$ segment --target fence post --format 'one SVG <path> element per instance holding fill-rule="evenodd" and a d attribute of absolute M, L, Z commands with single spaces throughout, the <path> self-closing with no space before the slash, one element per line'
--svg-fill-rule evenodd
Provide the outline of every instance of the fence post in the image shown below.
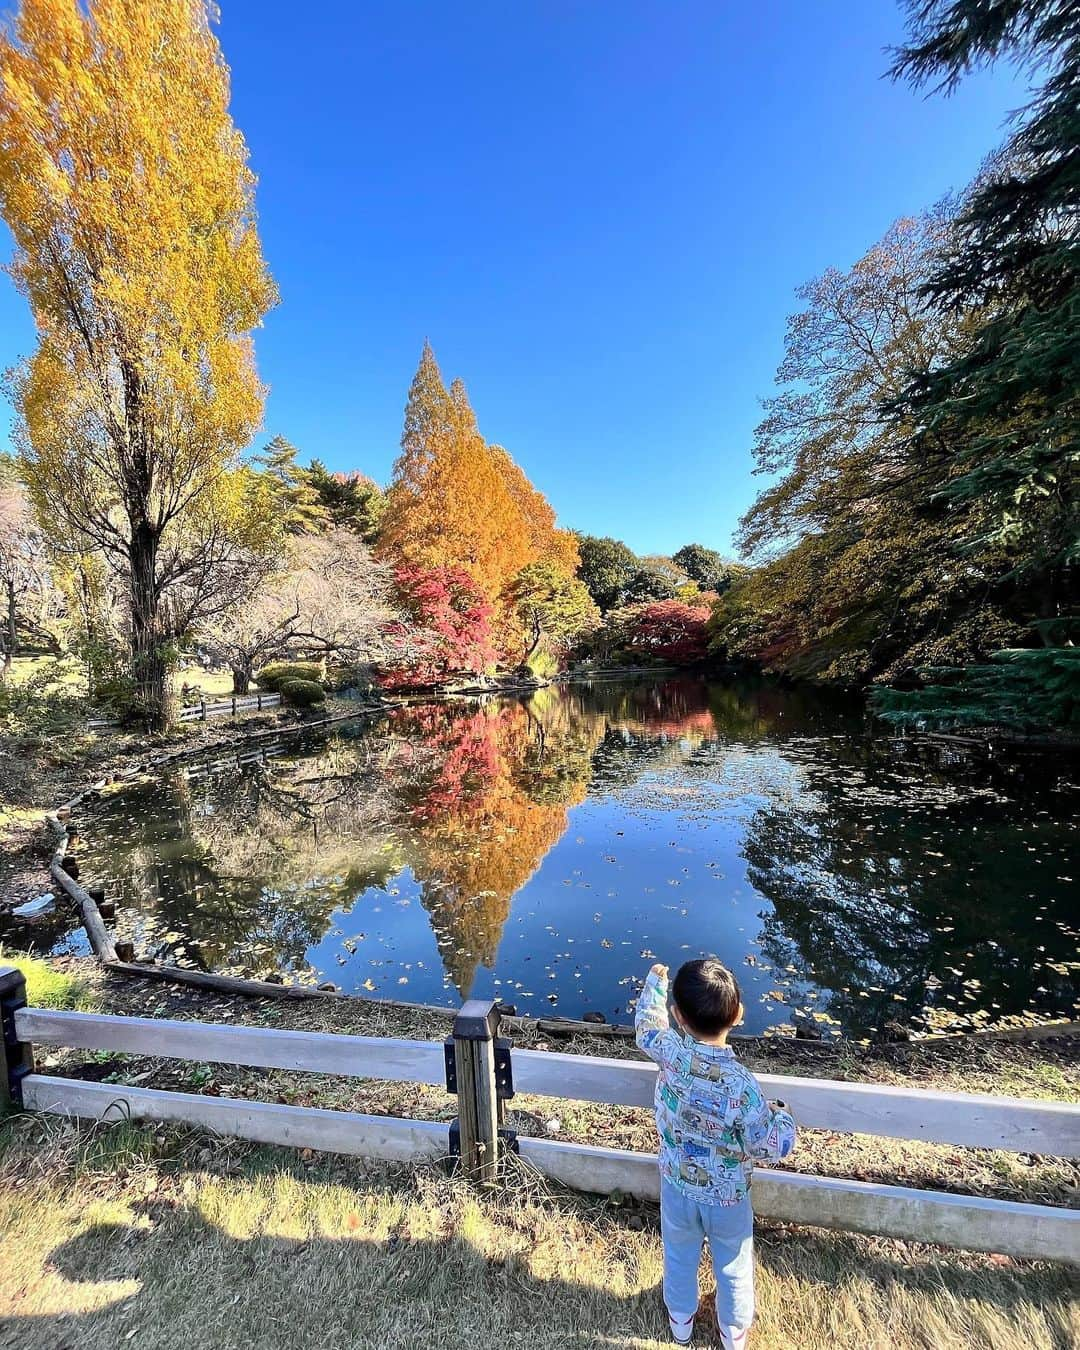
<path fill-rule="evenodd" d="M 29 1043 L 19 1041 L 16 1034 L 14 1015 L 16 1010 L 26 1006 L 25 978 L 17 968 L 0 966 L 0 1022 L 2 1026 L 3 1059 L 0 1063 L 0 1113 L 11 1107 L 22 1108 L 22 1080 L 34 1070 L 32 1047 Z"/>
<path fill-rule="evenodd" d="M 201 701 L 201 720 L 206 723 L 207 720 L 207 705 L 205 699 Z"/>
<path fill-rule="evenodd" d="M 451 1036 L 447 1042 L 447 1088 L 458 1095 L 458 1119 L 451 1128 L 451 1154 L 456 1152 L 465 1171 L 482 1181 L 493 1180 L 497 1170 L 501 1139 L 512 1148 L 517 1144 L 511 1132 L 500 1130 L 505 1111 L 503 1100 L 513 1095 L 508 1043 L 496 1038 L 501 1015 L 494 1000 L 468 1000 L 454 1019 Z"/>
<path fill-rule="evenodd" d="M 262 695 L 260 691 L 257 695 L 257 711 L 262 711 Z"/>
<path fill-rule="evenodd" d="M 237 701 L 236 696 L 237 695 L 233 694 L 232 699 L 232 716 L 235 718 L 237 710 Z"/>

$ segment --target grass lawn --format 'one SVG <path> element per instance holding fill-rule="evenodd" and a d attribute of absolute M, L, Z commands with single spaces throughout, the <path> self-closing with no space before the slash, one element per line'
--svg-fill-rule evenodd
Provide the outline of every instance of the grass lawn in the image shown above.
<path fill-rule="evenodd" d="M 78 1128 L 51 1118 L 13 1116 L 0 1123 L 0 1346 L 27 1350 L 103 1350 L 117 1346 L 334 1348 L 647 1347 L 668 1344 L 660 1296 L 661 1252 L 656 1207 L 571 1195 L 513 1164 L 504 1184 L 479 1190 L 430 1166 L 411 1172 L 318 1153 L 274 1150 L 174 1129 L 118 1124 Z M 859 1237 L 759 1224 L 756 1350 L 911 1347 L 923 1350 L 1060 1350 L 1080 1344 L 1080 1285 L 1068 1269 Z M 1078 1168 L 1060 1160 L 806 1131 L 792 1165 L 829 1173 L 1075 1205 Z M 811 1049 L 802 1065 L 749 1059 L 760 1069 L 1076 1099 L 1075 1041 L 1024 1046 L 983 1041 L 887 1051 Z M 445 1120 L 453 1110 L 445 1094 L 433 1088 L 81 1052 L 43 1052 L 41 1068 L 117 1082 Z M 446 1026 L 426 1015 L 350 999 L 301 1004 L 213 996 L 106 975 L 87 962 L 55 963 L 69 982 L 56 998 L 121 1013 L 422 1038 L 441 1038 Z M 558 1137 L 652 1148 L 649 1112 L 521 1096 L 512 1103 L 511 1123 L 524 1133 L 547 1130 L 558 1113 Z M 575 1039 L 551 1048 L 611 1053 L 620 1047 Z M 38 970 L 29 968 L 33 1002 L 49 995 Z M 715 1344 L 704 1306 L 697 1344 Z M 777 1045 L 756 1053 L 796 1057 L 799 1047 Z"/>
<path fill-rule="evenodd" d="M 78 1129 L 53 1121 L 11 1116 L 0 1128 L 0 1346 L 21 1350 L 109 1350 L 129 1344 L 151 1350 L 181 1346 L 398 1350 L 474 1350 L 478 1347 L 651 1347 L 668 1344 L 660 1297 L 661 1249 L 654 1207 L 622 1207 L 557 1192 L 521 1171 L 501 1186 L 480 1191 L 431 1167 L 414 1172 L 372 1167 L 328 1155 L 288 1153 L 122 1123 Z M 760 1227 L 758 1238 L 758 1305 L 754 1350 L 893 1347 L 929 1350 L 1055 1350 L 1080 1343 L 1077 1289 L 1066 1270 L 910 1247 L 887 1241 Z M 696 1344 L 716 1344 L 703 1307 Z"/>
<path fill-rule="evenodd" d="M 87 691 L 85 666 L 72 656 L 58 660 L 51 656 L 15 656 L 8 677 L 13 685 L 23 685 L 34 676 L 47 671 L 51 677 L 46 691 L 60 691 L 85 697 Z M 226 670 L 206 670 L 195 666 L 177 672 L 174 678 L 176 688 L 185 683 L 202 691 L 208 699 L 223 697 L 232 693 L 232 675 Z"/>

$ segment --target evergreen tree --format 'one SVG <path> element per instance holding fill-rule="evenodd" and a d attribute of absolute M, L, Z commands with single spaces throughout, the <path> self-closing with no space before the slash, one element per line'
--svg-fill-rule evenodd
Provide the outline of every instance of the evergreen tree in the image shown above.
<path fill-rule="evenodd" d="M 908 729 L 952 727 L 1003 728 L 1023 732 L 1064 731 L 1080 736 L 1080 646 L 1064 646 L 1035 649 L 1013 649 L 996 652 L 987 663 L 964 667 L 929 668 L 920 672 L 924 686 L 914 690 L 877 689 L 873 697 L 874 710 L 886 721 Z"/>
<path fill-rule="evenodd" d="M 968 195 L 944 257 L 922 292 L 943 312 L 973 315 L 971 339 L 963 351 L 941 364 L 918 366 L 916 378 L 892 408 L 898 416 L 918 419 L 917 447 L 925 456 L 945 455 L 963 469 L 947 489 L 953 501 L 980 499 L 993 507 L 992 534 L 1000 540 L 1024 543 L 1020 567 L 1044 574 L 1047 614 L 1075 583 L 1069 568 L 1079 556 L 1077 496 L 1080 449 L 1080 8 L 1074 0 L 909 0 L 910 42 L 897 53 L 891 73 L 920 85 L 934 80 L 948 93 L 971 68 L 1003 57 L 1044 75 L 1043 83 L 1000 155 Z"/>
<path fill-rule="evenodd" d="M 673 600 L 677 598 L 678 583 L 667 571 L 650 560 L 640 560 L 624 591 L 623 604 L 639 604 L 657 601 Z"/>
<path fill-rule="evenodd" d="M 638 559 L 624 542 L 608 537 L 602 538 L 580 533 L 576 536 L 580 556 L 578 575 L 602 613 L 623 604 L 627 589 L 640 565 Z"/>
<path fill-rule="evenodd" d="M 307 470 L 310 482 L 331 522 L 354 532 L 371 546 L 377 541 L 386 504 L 385 494 L 372 479 L 357 471 L 331 473 L 320 460 L 314 459 Z"/>
<path fill-rule="evenodd" d="M 703 590 L 721 592 L 731 583 L 731 566 L 719 552 L 698 543 L 693 543 L 684 546 L 673 555 L 672 562 Z"/>
<path fill-rule="evenodd" d="M 298 449 L 279 434 L 269 442 L 255 460 L 272 482 L 275 501 L 282 516 L 282 526 L 287 533 L 294 535 L 318 533 L 328 525 L 329 518 L 311 478 L 311 474 L 296 463 Z"/>

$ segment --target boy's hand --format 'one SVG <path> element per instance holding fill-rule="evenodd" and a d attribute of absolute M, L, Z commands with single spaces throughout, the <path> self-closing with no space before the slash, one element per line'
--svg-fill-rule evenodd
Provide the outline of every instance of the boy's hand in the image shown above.
<path fill-rule="evenodd" d="M 651 968 L 650 973 L 660 978 L 666 979 L 669 973 L 667 965 L 660 963 L 656 963 Z"/>

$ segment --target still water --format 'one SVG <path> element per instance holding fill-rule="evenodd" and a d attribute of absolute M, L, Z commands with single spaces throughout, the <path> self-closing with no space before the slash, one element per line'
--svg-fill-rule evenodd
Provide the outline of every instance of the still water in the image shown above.
<path fill-rule="evenodd" d="M 283 742 L 258 762 L 209 761 L 109 796 L 83 821 L 82 875 L 103 880 L 119 904 L 118 927 L 145 953 L 215 971 L 323 982 L 380 997 L 453 1004 L 465 996 L 499 996 L 522 1012 L 624 1019 L 647 966 L 713 951 L 735 970 L 743 987 L 749 1033 L 809 1020 L 828 1034 L 870 1035 L 889 1022 L 918 1030 L 1071 1014 L 1077 999 L 1076 775 L 1047 757 L 988 767 L 869 733 L 860 701 L 760 682 L 710 683 L 692 678 L 649 678 L 544 689 L 527 698 L 421 704 L 341 726 L 325 739 Z M 81 933 L 37 931 L 54 950 L 80 950 Z"/>

